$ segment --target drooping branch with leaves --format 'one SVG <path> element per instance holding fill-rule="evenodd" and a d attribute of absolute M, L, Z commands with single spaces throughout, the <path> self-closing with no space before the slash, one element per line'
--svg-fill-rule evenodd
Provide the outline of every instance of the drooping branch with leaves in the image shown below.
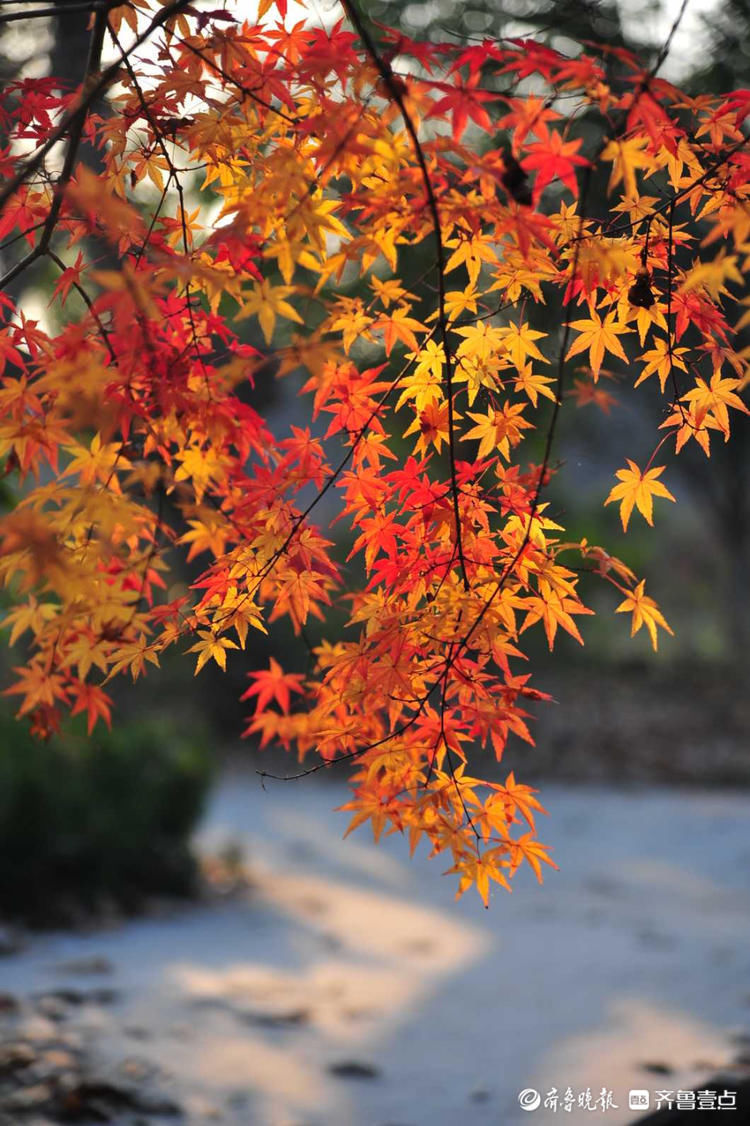
<path fill-rule="evenodd" d="M 656 639 L 669 626 L 640 576 L 598 544 L 568 540 L 547 499 L 559 411 L 610 400 L 600 381 L 606 361 L 623 365 L 632 395 L 648 380 L 662 391 L 650 459 L 623 465 L 605 503 L 618 502 L 625 531 L 636 510 L 649 523 L 669 492 L 670 463 L 686 444 L 726 442 L 748 380 L 748 361 L 734 337 L 750 316 L 741 283 L 750 244 L 750 162 L 744 125 L 750 94 L 690 98 L 658 75 L 669 44 L 649 68 L 618 47 L 566 55 L 533 40 L 421 44 L 385 27 L 370 29 L 351 0 L 331 25 L 287 18 L 284 0 L 261 0 L 254 24 L 232 8 L 138 0 L 124 5 L 92 4 L 90 63 L 76 90 L 52 78 L 19 77 L 2 92 L 0 246 L 6 286 L 43 261 L 55 272 L 43 322 L 2 296 L 0 452 L 9 505 L 0 525 L 0 575 L 12 604 L 3 622 L 19 657 L 8 692 L 41 738 L 55 730 L 66 712 L 111 723 L 110 680 L 124 673 L 138 679 L 174 645 L 203 665 L 246 660 L 255 634 L 287 615 L 299 635 L 308 620 L 347 606 L 348 628 L 316 646 L 308 672 L 285 670 L 277 660 L 250 674 L 248 736 L 296 749 L 303 774 L 337 762 L 351 765 L 351 827 L 370 821 L 375 835 L 396 830 L 444 855 L 462 890 L 475 885 L 486 905 L 492 881 L 506 888 L 520 864 L 552 863 L 536 834 L 537 797 L 510 772 L 503 783 L 468 774 L 467 755 L 501 760 L 511 734 L 530 742 L 528 702 L 543 699 L 523 661 L 527 630 L 543 631 L 551 649 L 560 629 L 580 641 L 589 583 L 614 587 L 613 608 Z M 270 367 L 304 405 L 308 425 L 274 424 L 253 407 L 252 386 Z M 321 522 L 332 496 L 354 543 L 346 566 L 334 562 L 332 531 Z M 188 590 L 178 587 L 182 561 L 200 560 L 203 571 Z M 558 325 L 551 333 L 534 327 L 541 304 Z M 82 143 L 98 153 L 95 171 L 79 159 Z"/>

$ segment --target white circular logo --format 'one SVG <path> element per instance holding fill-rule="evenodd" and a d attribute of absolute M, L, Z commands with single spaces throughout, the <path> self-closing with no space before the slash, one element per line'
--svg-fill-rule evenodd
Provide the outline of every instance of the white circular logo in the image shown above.
<path fill-rule="evenodd" d="M 526 1088 L 519 1093 L 518 1098 L 520 1107 L 525 1111 L 534 1111 L 541 1105 L 541 1096 L 539 1092 L 532 1088 Z"/>

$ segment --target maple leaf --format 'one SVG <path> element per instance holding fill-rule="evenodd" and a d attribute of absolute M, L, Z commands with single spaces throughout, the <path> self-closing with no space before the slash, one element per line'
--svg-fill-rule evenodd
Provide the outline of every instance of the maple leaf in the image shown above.
<path fill-rule="evenodd" d="M 112 700 L 110 696 L 97 686 L 89 683 L 80 682 L 71 686 L 71 694 L 75 702 L 71 712 L 73 716 L 85 711 L 87 715 L 87 732 L 90 736 L 99 719 L 103 720 L 111 730 L 111 716 Z"/>
<path fill-rule="evenodd" d="M 722 378 L 720 372 L 715 372 L 708 385 L 701 377 L 696 380 L 696 387 L 683 396 L 683 400 L 690 405 L 698 426 L 703 426 L 709 413 L 718 427 L 724 434 L 725 440 L 729 438 L 730 425 L 727 407 L 731 407 L 749 415 L 750 411 L 736 393 L 743 383 L 738 379 Z"/>
<path fill-rule="evenodd" d="M 39 602 L 34 595 L 30 595 L 27 602 L 9 610 L 5 614 L 2 624 L 5 627 L 12 625 L 9 641 L 10 646 L 14 645 L 16 641 L 27 629 L 35 635 L 39 634 L 48 622 L 53 621 L 58 615 L 60 611 L 59 605 L 51 602 Z"/>
<path fill-rule="evenodd" d="M 730 280 L 740 285 L 743 285 L 743 278 L 737 267 L 738 258 L 733 255 L 727 256 L 723 249 L 716 258 L 708 262 L 698 262 L 685 275 L 679 287 L 681 293 L 691 292 L 697 289 L 704 289 L 715 302 L 728 293 L 724 282 Z"/>
<path fill-rule="evenodd" d="M 497 124 L 499 128 L 512 130 L 514 145 L 516 152 L 522 146 L 529 132 L 541 137 L 548 133 L 546 122 L 560 120 L 561 115 L 548 104 L 544 99 L 533 95 L 521 98 L 507 97 L 505 99 L 510 111 L 502 117 L 498 119 Z"/>
<path fill-rule="evenodd" d="M 421 411 L 430 404 L 443 399 L 443 378 L 444 352 L 441 345 L 434 349 L 428 346 L 433 343 L 428 341 L 425 349 L 418 353 L 406 353 L 409 360 L 417 360 L 412 371 L 404 378 L 402 392 L 396 404 L 396 410 L 411 399 L 416 410 Z"/>
<path fill-rule="evenodd" d="M 256 713 L 261 713 L 272 700 L 276 701 L 284 714 L 289 714 L 292 692 L 303 693 L 302 685 L 303 677 L 299 674 L 284 673 L 282 666 L 271 656 L 268 670 L 260 670 L 247 674 L 255 683 L 242 694 L 240 699 L 245 700 L 257 697 L 255 707 Z"/>
<path fill-rule="evenodd" d="M 6 331 L 0 331 L 0 377 L 4 373 L 8 362 L 20 371 L 25 369 L 25 358 L 16 346 L 10 334 Z M 27 384 L 26 378 L 22 377 L 15 386 L 3 389 L 2 398 L 7 399 L 9 392 L 15 395 L 25 392 Z M 38 408 L 41 409 L 41 403 Z"/>
<path fill-rule="evenodd" d="M 214 659 L 222 670 L 226 671 L 227 655 L 227 650 L 239 648 L 237 644 L 229 639 L 217 636 L 212 630 L 199 630 L 198 634 L 201 640 L 189 648 L 186 652 L 195 652 L 199 654 L 197 661 L 194 676 L 198 673 L 210 659 Z"/>
<path fill-rule="evenodd" d="M 503 345 L 509 357 L 519 372 L 523 369 L 525 363 L 528 358 L 536 359 L 544 363 L 549 363 L 534 342 L 539 339 L 544 338 L 547 334 L 530 328 L 526 321 L 519 325 L 512 323 L 503 331 Z"/>
<path fill-rule="evenodd" d="M 521 628 L 521 633 L 540 620 L 543 624 L 550 651 L 553 649 L 558 627 L 561 627 L 583 646 L 584 642 L 572 615 L 593 614 L 592 610 L 586 607 L 576 598 L 565 597 L 555 593 L 549 593 L 544 597 L 531 596 L 526 601 L 527 613 Z"/>
<path fill-rule="evenodd" d="M 21 695 L 23 699 L 19 709 L 19 716 L 26 715 L 39 706 L 53 707 L 57 701 L 68 702 L 69 695 L 64 676 L 58 673 L 50 671 L 38 661 L 34 661 L 27 667 L 15 667 L 13 671 L 18 674 L 18 681 L 3 691 L 3 695 Z"/>
<path fill-rule="evenodd" d="M 503 786 L 498 786 L 498 797 L 490 800 L 498 800 L 503 802 L 508 817 L 513 820 L 518 811 L 534 833 L 535 830 L 534 812 L 540 812 L 546 814 L 546 810 L 535 796 L 537 790 L 524 784 L 516 782 L 515 773 L 510 771 Z"/>
<path fill-rule="evenodd" d="M 546 186 L 558 177 L 575 197 L 579 193 L 574 167 L 588 165 L 588 160 L 577 153 L 583 143 L 581 138 L 570 141 L 564 141 L 562 135 L 555 130 L 544 131 L 541 139 L 526 146 L 528 154 L 521 162 L 523 169 L 537 171 L 534 187 L 534 198 L 538 200 Z M 542 128 L 538 127 L 536 131 L 542 134 Z"/>
<path fill-rule="evenodd" d="M 487 456 L 498 450 L 506 459 L 510 459 L 510 449 L 521 441 L 523 429 L 532 429 L 534 425 L 521 416 L 526 404 L 505 404 L 501 409 L 493 409 L 485 415 L 469 412 L 468 416 L 478 424 L 463 436 L 464 440 L 478 439 L 480 443 L 478 453 L 479 457 Z"/>
<path fill-rule="evenodd" d="M 76 182 L 67 184 L 67 195 L 76 206 L 91 219 L 93 225 L 99 225 L 106 230 L 114 242 L 124 233 L 130 238 L 136 238 L 143 233 L 143 221 L 136 208 L 107 189 L 96 173 L 79 163 L 76 170 Z"/>
<path fill-rule="evenodd" d="M 646 151 L 649 145 L 649 139 L 641 136 L 633 136 L 629 138 L 620 138 L 609 141 L 602 151 L 601 160 L 613 162 L 608 188 L 609 193 L 622 181 L 625 195 L 632 198 L 637 194 L 636 171 L 654 167 L 653 157 Z"/>
<path fill-rule="evenodd" d="M 370 285 L 376 295 L 385 309 L 389 308 L 392 303 L 396 303 L 403 302 L 408 299 L 414 299 L 414 295 L 408 292 L 399 282 L 397 278 L 382 279 L 373 274 L 370 280 Z"/>
<path fill-rule="evenodd" d="M 649 633 L 654 651 L 658 650 L 657 627 L 665 629 L 668 633 L 673 634 L 672 630 L 661 613 L 656 603 L 644 593 L 645 587 L 645 580 L 641 580 L 633 590 L 627 592 L 626 597 L 620 605 L 616 608 L 616 612 L 629 612 L 633 614 L 631 632 L 632 637 L 644 625 Z"/>
<path fill-rule="evenodd" d="M 444 874 L 459 874 L 459 885 L 456 895 L 457 900 L 470 888 L 475 886 L 485 908 L 489 908 L 490 882 L 495 882 L 510 892 L 511 887 L 504 873 L 500 870 L 507 862 L 505 849 L 486 850 L 481 856 L 470 853 L 463 854 Z"/>
<path fill-rule="evenodd" d="M 284 612 L 289 613 L 295 633 L 299 633 L 311 613 L 318 618 L 323 618 L 319 603 L 331 603 L 328 588 L 331 584 L 330 579 L 323 574 L 312 569 L 298 569 L 279 570 L 278 593 L 271 616 L 272 622 Z"/>
<path fill-rule="evenodd" d="M 433 400 L 427 403 L 404 433 L 404 438 L 417 431 L 420 435 L 415 447 L 415 451 L 426 453 L 431 444 L 439 454 L 443 444 L 450 441 L 450 427 L 449 404 L 445 401 L 439 403 Z M 458 421 L 461 416 L 454 412 L 454 421 Z"/>
<path fill-rule="evenodd" d="M 93 665 L 102 672 L 106 674 L 108 670 L 108 644 L 105 640 L 97 642 L 92 631 L 83 630 L 65 643 L 65 668 L 71 668 L 75 667 L 80 681 L 84 681 Z"/>
<path fill-rule="evenodd" d="M 699 419 L 697 410 L 694 406 L 686 410 L 683 406 L 676 409 L 660 424 L 660 428 L 676 428 L 676 453 L 680 452 L 683 447 L 690 439 L 694 439 L 704 452 L 706 457 L 710 457 L 710 429 L 719 430 L 719 425 L 711 414 L 703 413 L 702 418 Z"/>
<path fill-rule="evenodd" d="M 80 284 L 82 274 L 86 267 L 83 252 L 79 251 L 73 266 L 67 267 L 63 270 L 52 292 L 49 304 L 58 296 L 61 298 L 61 304 L 64 305 L 70 292 L 74 285 Z"/>
<path fill-rule="evenodd" d="M 196 499 L 200 505 L 208 485 L 217 484 L 225 474 L 229 465 L 229 457 L 214 446 L 204 447 L 197 441 L 177 452 L 177 458 L 180 463 L 174 474 L 174 482 L 190 481 L 195 492 Z"/>
<path fill-rule="evenodd" d="M 497 260 L 496 254 L 486 239 L 480 235 L 469 237 L 460 234 L 457 238 L 446 240 L 445 245 L 449 249 L 455 247 L 445 266 L 446 274 L 462 265 L 466 268 L 471 286 L 476 286 L 483 262 L 495 264 Z"/>
<path fill-rule="evenodd" d="M 589 404 L 597 405 L 605 414 L 609 414 L 612 408 L 617 405 L 617 400 L 613 395 L 597 385 L 590 379 L 579 379 L 574 380 L 573 387 L 566 394 L 576 400 L 576 404 L 579 408 Z"/>
<path fill-rule="evenodd" d="M 372 323 L 372 318 L 364 309 L 363 302 L 359 299 L 341 299 L 341 313 L 330 321 L 330 330 L 342 333 L 344 351 L 348 354 L 352 346 L 357 339 L 363 336 L 367 337 L 366 331 Z"/>
<path fill-rule="evenodd" d="M 588 349 L 591 368 L 594 381 L 598 379 L 605 353 L 608 351 L 627 362 L 627 357 L 618 336 L 631 330 L 618 320 L 616 311 L 606 314 L 604 320 L 593 310 L 589 318 L 572 321 L 570 327 L 576 330 L 579 334 L 570 346 L 566 356 L 566 360 Z"/>
<path fill-rule="evenodd" d="M 480 386 L 495 388 L 499 386 L 498 373 L 510 364 L 504 354 L 506 330 L 481 321 L 477 324 L 451 330 L 463 338 L 456 352 L 457 368 L 453 378 L 458 381 L 466 381 L 469 385 L 469 406 L 473 403 Z"/>
<path fill-rule="evenodd" d="M 682 358 L 689 350 L 684 347 L 669 347 L 669 341 L 664 338 L 658 338 L 654 344 L 654 348 L 644 353 L 641 359 L 646 362 L 634 386 L 638 386 L 655 373 L 658 375 L 661 391 L 664 392 L 667 380 L 675 370 L 688 371 Z"/>
<path fill-rule="evenodd" d="M 253 286 L 250 296 L 245 298 L 235 316 L 236 321 L 253 315 L 257 316 L 267 344 L 271 343 L 277 316 L 281 316 L 298 324 L 303 324 L 303 319 L 286 298 L 296 292 L 294 287 L 286 285 L 273 286 L 266 278 L 262 282 Z"/>
<path fill-rule="evenodd" d="M 375 793 L 360 793 L 353 800 L 337 807 L 337 811 L 356 811 L 344 834 L 345 837 L 368 820 L 371 822 L 374 841 L 378 842 L 382 833 L 393 813 L 395 804 L 394 800 L 387 794 Z"/>
<path fill-rule="evenodd" d="M 200 518 L 187 519 L 188 530 L 180 537 L 178 542 L 182 544 L 190 544 L 187 559 L 188 563 L 197 555 L 203 552 L 210 552 L 217 558 L 224 554 L 229 536 L 229 528 L 219 515 L 208 508 L 200 511 Z"/>
<path fill-rule="evenodd" d="M 557 870 L 559 866 L 553 862 L 548 855 L 549 849 L 534 839 L 532 833 L 526 833 L 519 838 L 512 841 L 510 845 L 510 874 L 513 875 L 520 864 L 525 860 L 532 868 L 539 884 L 543 884 L 543 876 L 540 861 Z"/>
<path fill-rule="evenodd" d="M 456 320 L 462 313 L 468 312 L 477 314 L 477 307 L 478 293 L 474 286 L 470 284 L 466 289 L 457 291 L 447 291 L 445 295 L 445 310 L 448 321 Z M 428 321 L 436 319 L 438 315 L 437 311 L 429 316 Z"/>
<path fill-rule="evenodd" d="M 386 355 L 389 356 L 397 340 L 401 341 L 410 349 L 416 352 L 419 347 L 415 333 L 416 331 L 426 331 L 421 323 L 408 315 L 409 310 L 405 307 L 398 307 L 391 315 L 383 316 L 372 322 L 372 329 L 381 328 L 384 332 Z"/>
<path fill-rule="evenodd" d="M 159 667 L 159 656 L 148 643 L 144 636 L 134 640 L 129 640 L 118 645 L 117 658 L 112 664 L 108 674 L 103 683 L 107 682 L 120 672 L 128 669 L 134 682 L 138 677 L 144 673 L 148 662 Z"/>
<path fill-rule="evenodd" d="M 623 529 L 626 533 L 633 507 L 637 507 L 649 525 L 653 526 L 653 497 L 662 497 L 671 501 L 676 500 L 663 483 L 658 480 L 664 470 L 664 466 L 651 468 L 642 473 L 636 463 L 627 458 L 629 468 L 618 470 L 615 475 L 621 483 L 613 487 L 605 501 L 605 505 L 619 500 L 621 503 L 620 512 Z"/>
<path fill-rule="evenodd" d="M 452 116 L 453 139 L 459 140 L 464 131 L 469 117 L 487 131 L 492 128 L 491 121 L 482 103 L 497 99 L 497 94 L 478 88 L 481 77 L 480 72 L 474 72 L 463 85 L 457 82 L 450 84 L 438 82 L 433 84 L 435 88 L 444 92 L 444 97 L 436 101 L 429 112 L 429 116 L 444 116 L 448 110 Z"/>
<path fill-rule="evenodd" d="M 68 451 L 74 455 L 72 460 L 60 476 L 64 477 L 77 474 L 82 485 L 91 485 L 99 481 L 119 493 L 120 487 L 115 470 L 131 468 L 131 462 L 124 456 L 121 443 L 103 443 L 100 434 L 96 434 L 87 450 L 77 446 L 68 447 Z"/>

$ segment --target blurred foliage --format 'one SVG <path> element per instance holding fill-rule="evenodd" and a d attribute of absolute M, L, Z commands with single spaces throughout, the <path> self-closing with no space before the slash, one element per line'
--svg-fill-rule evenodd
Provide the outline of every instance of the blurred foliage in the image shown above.
<path fill-rule="evenodd" d="M 460 38 L 498 37 L 502 35 L 532 35 L 560 39 L 563 35 L 575 41 L 590 39 L 613 46 L 625 46 L 619 5 L 608 0 L 507 0 L 499 3 L 477 0 L 458 5 L 446 0 L 425 0 L 421 3 L 410 0 L 369 0 L 364 6 L 371 20 L 402 27 L 410 35 L 426 35 L 434 39 L 450 36 Z M 641 10 L 652 12 L 659 5 L 647 2 L 641 5 Z"/>
<path fill-rule="evenodd" d="M 722 92 L 740 87 L 745 88 L 750 84 L 750 0 L 724 0 L 714 6 L 703 18 L 705 31 L 706 49 L 697 56 L 692 77 L 685 85 L 688 91 L 695 94 L 717 91 Z"/>
<path fill-rule="evenodd" d="M 156 894 L 187 895 L 195 889 L 196 866 L 189 845 L 190 834 L 201 811 L 212 773 L 207 741 L 188 735 L 167 719 L 149 718 L 121 723 L 113 732 L 97 731 L 89 738 L 73 728 L 45 743 L 33 738 L 7 709 L 0 713 L 0 914 L 44 925 L 70 922 L 87 913 L 114 908 L 128 912 L 141 907 L 147 897 Z"/>

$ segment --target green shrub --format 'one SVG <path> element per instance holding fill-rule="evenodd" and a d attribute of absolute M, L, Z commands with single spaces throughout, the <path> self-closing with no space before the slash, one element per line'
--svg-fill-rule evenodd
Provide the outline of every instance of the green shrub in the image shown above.
<path fill-rule="evenodd" d="M 125 911 L 137 910 L 152 894 L 190 894 L 195 885 L 196 867 L 188 841 L 201 810 L 211 777 L 211 759 L 204 739 L 189 738 L 168 720 L 149 718 L 124 724 L 111 732 L 95 733 L 90 740 L 71 729 L 45 743 L 34 740 L 10 714 L 0 711 L 0 914 L 39 924 L 55 924 L 113 905 Z"/>

